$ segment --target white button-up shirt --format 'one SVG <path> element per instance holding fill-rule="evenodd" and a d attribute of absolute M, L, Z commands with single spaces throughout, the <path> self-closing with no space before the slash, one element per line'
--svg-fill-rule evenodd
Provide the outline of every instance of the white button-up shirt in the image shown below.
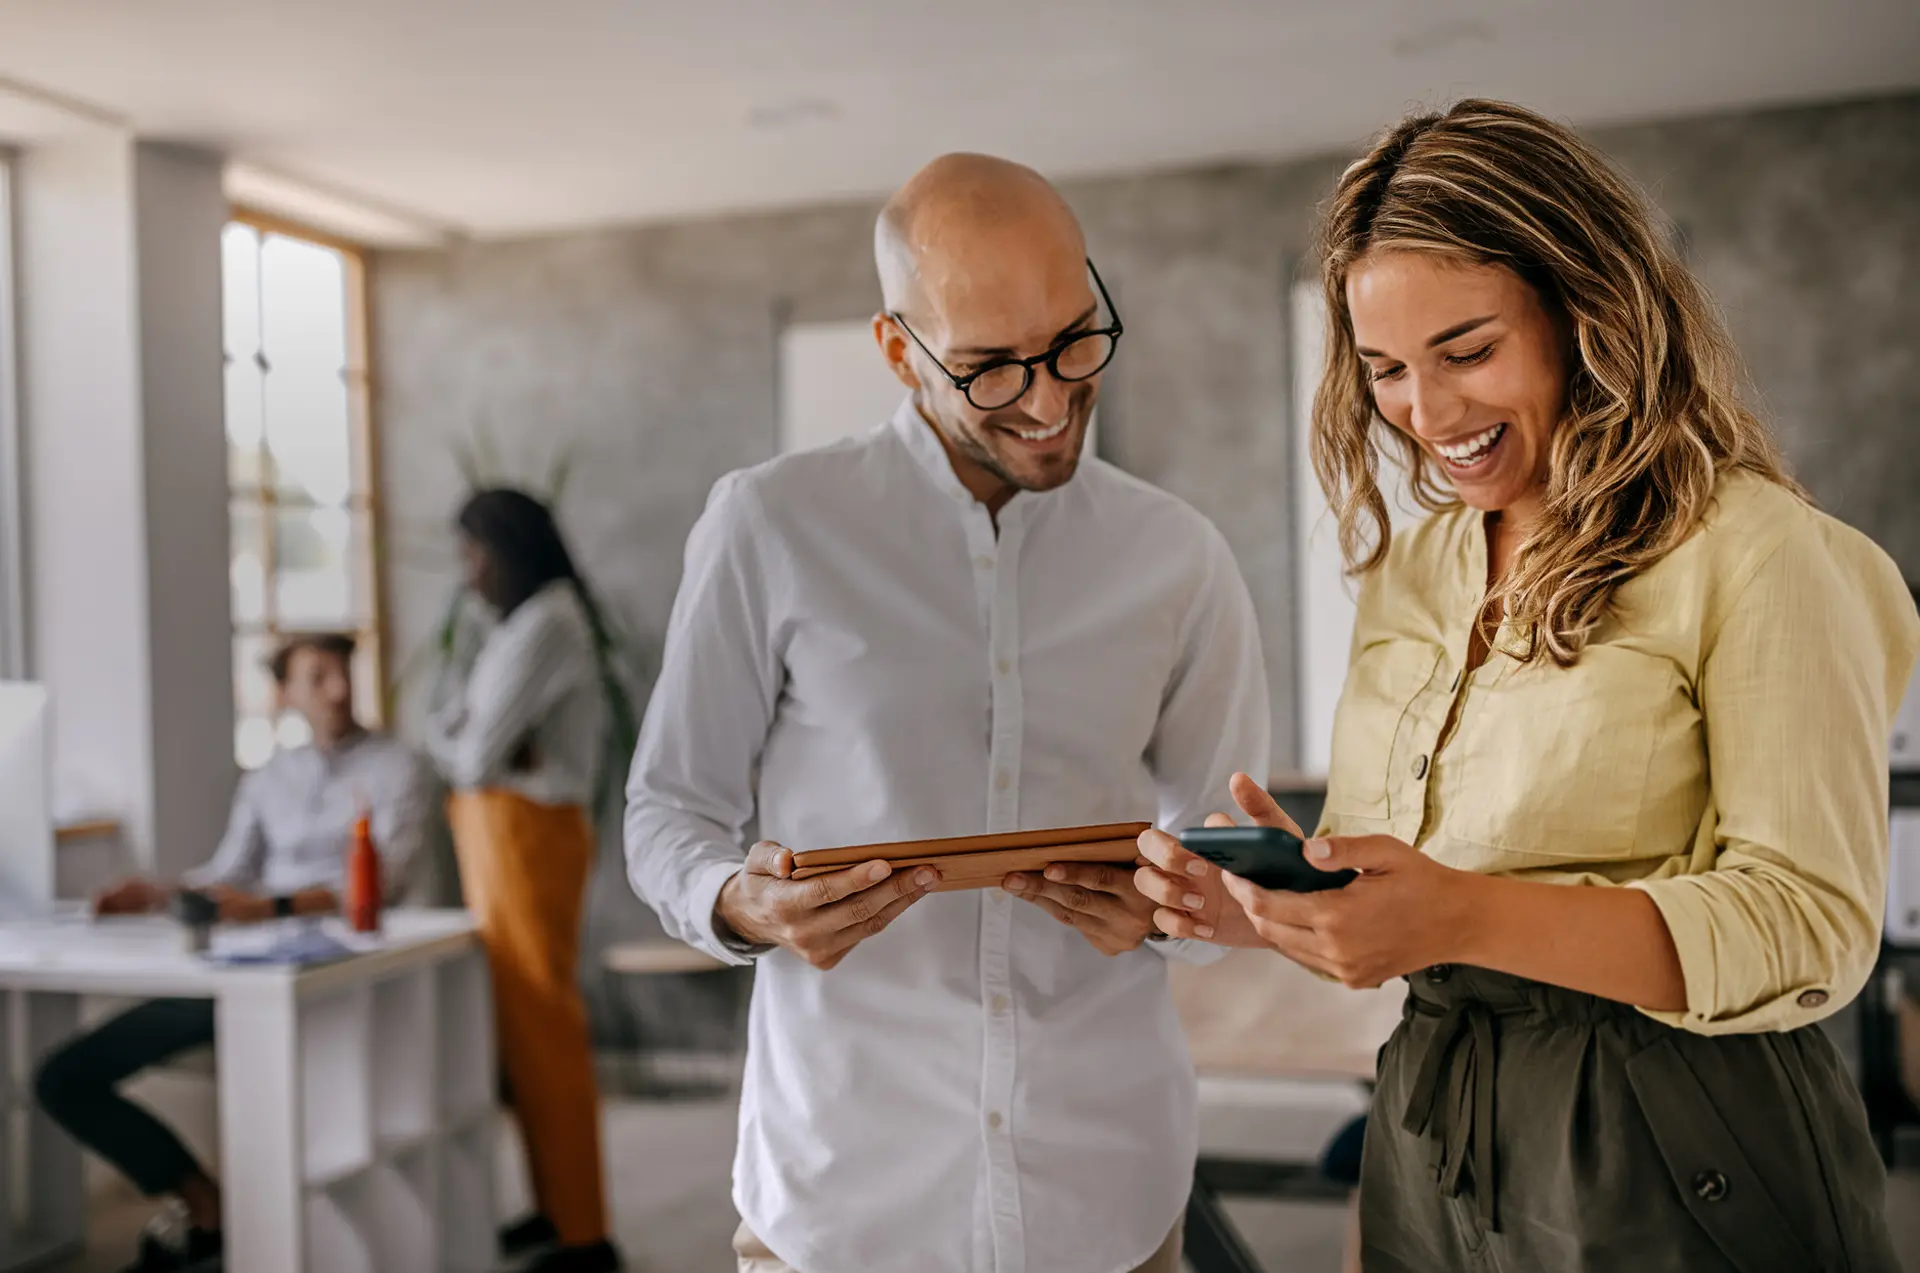
<path fill-rule="evenodd" d="M 995 520 L 960 484 L 938 439 L 909 402 L 890 424 L 858 439 L 723 478 L 690 539 L 661 669 L 631 776 L 625 836 L 633 885 L 675 936 L 725 960 L 746 958 L 714 934 L 713 905 L 755 835 L 798 849 L 1137 819 L 1181 828 L 1228 803 L 1232 771 L 1265 772 L 1269 742 L 1267 689 L 1251 600 L 1222 536 L 1189 506 L 1091 457 L 1062 489 L 1015 495 Z M 1112 959 L 1034 905 L 996 889 L 929 895 L 825 973 L 783 950 L 762 957 L 755 981 L 733 1196 L 746 1225 L 784 1260 L 811 1273 L 1121 1273 L 1151 1256 L 1182 1212 L 1196 1152 L 1195 1086 L 1162 955 L 1207 956 L 1180 943 L 1152 944 Z"/>

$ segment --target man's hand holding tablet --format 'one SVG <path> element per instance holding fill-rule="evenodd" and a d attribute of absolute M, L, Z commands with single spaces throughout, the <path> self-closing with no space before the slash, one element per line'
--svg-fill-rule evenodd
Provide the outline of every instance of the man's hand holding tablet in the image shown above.
<path fill-rule="evenodd" d="M 786 948 L 822 971 L 834 968 L 857 943 L 881 932 L 910 905 L 939 886 L 940 872 L 926 864 L 898 870 L 882 857 L 794 879 L 794 852 L 767 840 L 752 846 L 744 869 L 724 884 L 715 903 L 716 925 L 745 944 Z"/>

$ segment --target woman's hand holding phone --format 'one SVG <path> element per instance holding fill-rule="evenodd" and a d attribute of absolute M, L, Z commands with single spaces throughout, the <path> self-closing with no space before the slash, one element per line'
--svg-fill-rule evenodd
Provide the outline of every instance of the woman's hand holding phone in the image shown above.
<path fill-rule="evenodd" d="M 1138 848 L 1149 864 L 1136 872 L 1135 888 L 1158 905 L 1154 923 L 1169 936 L 1198 939 L 1225 946 L 1259 948 L 1272 944 L 1261 935 L 1243 905 L 1229 893 L 1224 872 L 1183 847 L 1175 837 L 1159 830 L 1149 830 L 1141 835 Z M 1300 836 L 1300 829 L 1261 785 L 1243 772 L 1233 777 L 1230 790 L 1241 810 L 1254 825 L 1280 828 Z M 1206 819 L 1207 827 L 1229 827 L 1237 824 L 1231 816 L 1217 812 Z"/>

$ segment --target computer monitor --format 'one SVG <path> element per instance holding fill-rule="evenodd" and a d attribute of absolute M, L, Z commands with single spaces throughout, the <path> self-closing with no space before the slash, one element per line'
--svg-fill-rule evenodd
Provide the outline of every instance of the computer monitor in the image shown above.
<path fill-rule="evenodd" d="M 55 895 L 55 849 L 50 807 L 48 697 L 44 687 L 34 684 L 0 682 L 0 918 L 23 918 L 46 914 L 53 906 Z"/>

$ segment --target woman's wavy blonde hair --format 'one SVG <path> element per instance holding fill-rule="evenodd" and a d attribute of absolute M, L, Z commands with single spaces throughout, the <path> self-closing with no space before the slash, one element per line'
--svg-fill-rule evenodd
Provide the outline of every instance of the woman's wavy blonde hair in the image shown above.
<path fill-rule="evenodd" d="M 1328 321 L 1327 360 L 1313 408 L 1312 460 L 1339 523 L 1341 548 L 1352 573 L 1370 571 L 1384 559 L 1391 538 L 1387 507 L 1378 484 L 1378 446 L 1393 446 L 1418 503 L 1436 513 L 1460 504 L 1419 445 L 1381 419 L 1353 336 L 1346 292 L 1347 276 L 1370 253 L 1414 251 L 1513 270 L 1563 316 L 1571 335 L 1566 411 L 1552 438 L 1545 513 L 1520 544 L 1512 571 L 1494 592 L 1532 661 L 1543 652 L 1562 667 L 1575 662 L 1619 587 L 1682 543 L 1701 522 L 1721 472 L 1744 468 L 1799 493 L 1766 429 L 1740 401 L 1741 367 L 1720 318 L 1697 281 L 1675 256 L 1638 189 L 1569 129 L 1512 104 L 1471 98 L 1440 114 L 1413 115 L 1385 133 L 1341 178 L 1324 216 L 1320 243 Z"/>

